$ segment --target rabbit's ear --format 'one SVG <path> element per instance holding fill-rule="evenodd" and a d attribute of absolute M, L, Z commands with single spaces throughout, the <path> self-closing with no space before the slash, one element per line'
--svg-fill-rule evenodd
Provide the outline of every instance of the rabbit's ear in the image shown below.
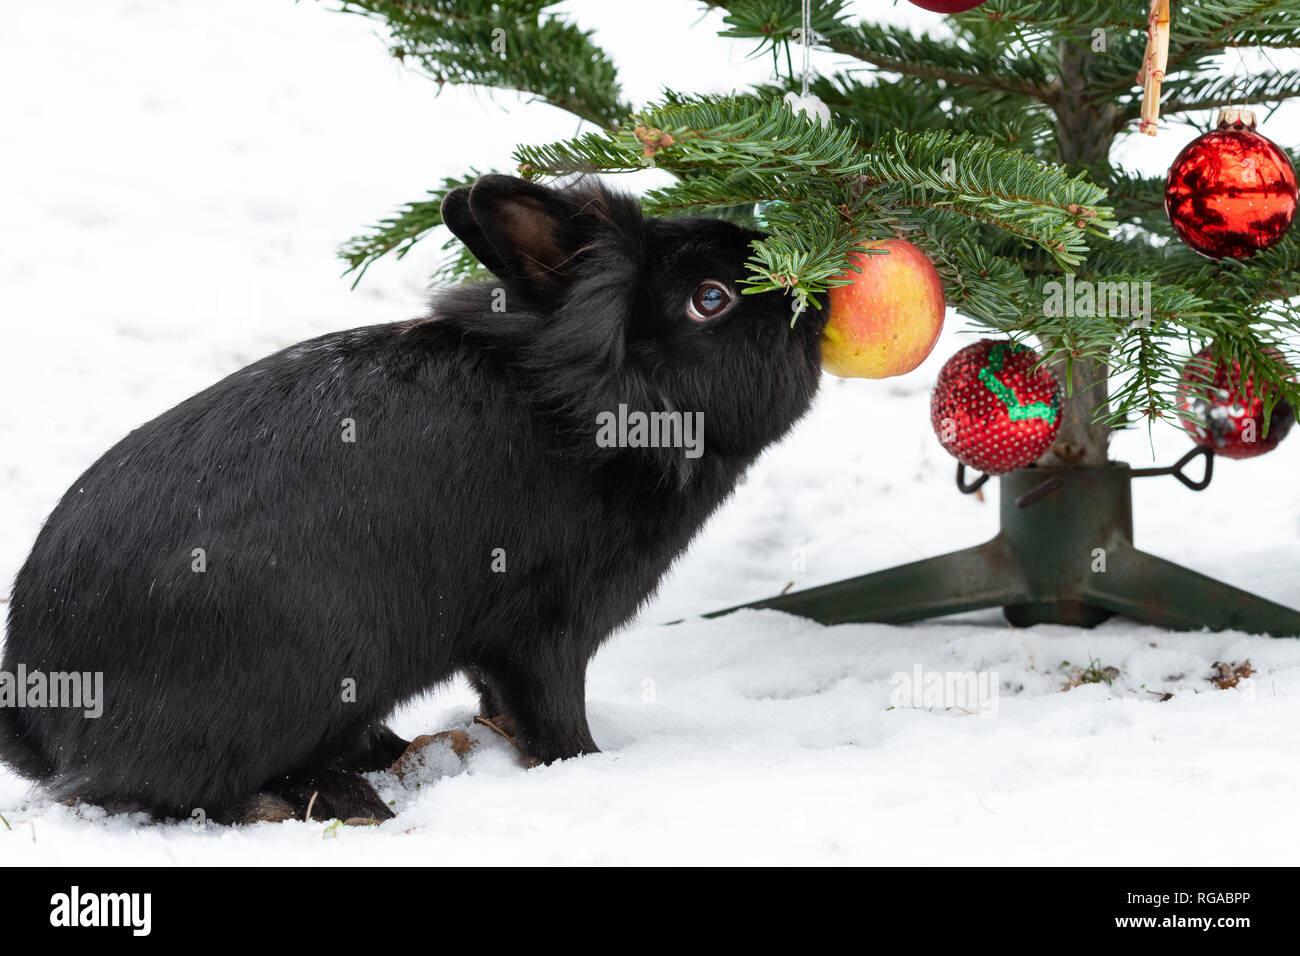
<path fill-rule="evenodd" d="M 569 267 L 582 244 L 579 208 L 555 190 L 509 176 L 491 175 L 479 179 L 472 187 L 461 187 L 448 194 L 442 205 L 443 220 L 481 262 L 505 282 L 509 290 L 519 294 L 535 305 L 553 303 L 568 281 Z"/>
<path fill-rule="evenodd" d="M 480 263 L 493 272 L 500 275 L 504 266 L 495 250 L 475 220 L 470 210 L 469 198 L 471 190 L 469 186 L 461 186 L 448 193 L 443 199 L 440 209 L 442 219 L 454 235 L 461 240 Z"/>

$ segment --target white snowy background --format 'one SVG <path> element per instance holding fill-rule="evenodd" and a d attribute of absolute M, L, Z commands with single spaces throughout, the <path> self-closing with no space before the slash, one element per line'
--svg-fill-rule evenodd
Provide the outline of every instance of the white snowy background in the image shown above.
<path fill-rule="evenodd" d="M 827 380 L 813 413 L 759 464 L 681 562 L 639 622 L 611 640 L 591 664 L 588 698 L 599 755 L 525 772 L 502 741 L 471 728 L 482 742 L 465 763 L 450 758 L 416 790 L 375 777 L 400 816 L 375 830 L 296 823 L 204 830 L 52 804 L 15 775 L 0 770 L 0 864 L 477 863 L 1261 864 L 1294 862 L 1300 843 L 1295 801 L 1300 777 L 1300 642 L 1227 633 L 1175 634 L 1116 619 L 1090 632 L 1056 627 L 1011 630 L 995 611 L 905 627 L 819 625 L 769 611 L 704 622 L 697 613 L 973 545 L 996 531 L 996 491 L 983 502 L 954 491 L 953 466 L 928 427 L 928 394 L 941 364 L 967 339 L 955 316 L 920 370 L 891 381 Z M 0 27 L 0 595 L 7 590 L 43 519 L 78 474 L 127 431 L 244 364 L 311 335 L 421 314 L 440 236 L 399 262 L 383 261 L 351 292 L 335 250 L 368 223 L 467 167 L 509 170 L 513 144 L 566 137 L 578 128 L 571 116 L 511 94 L 436 87 L 387 56 L 373 24 L 318 3 L 283 0 L 69 0 L 56 4 L 5 4 Z M 1211 490 L 1196 495 L 1167 478 L 1135 483 L 1136 538 L 1141 547 L 1293 606 L 1300 605 L 1300 439 L 1255 462 L 1221 462 Z M 767 78 L 772 62 L 714 37 L 719 19 L 690 2 L 585 2 L 564 4 L 617 59 L 629 98 L 643 103 L 663 88 L 720 91 Z M 892 673 L 923 669 L 999 673 L 998 716 L 890 706 Z M 459 682 L 403 708 L 393 724 L 405 736 L 468 725 L 474 701 Z M 1113 452 L 1135 464 L 1168 463 L 1191 446 L 1178 430 L 1120 435 Z M 1177 126 L 1125 150 L 1128 161 L 1161 173 L 1194 132 Z M 1207 680 L 1213 662 L 1250 659 L 1257 676 L 1232 691 Z M 875 0 L 858 12 L 941 29 L 941 17 Z M 1094 660 L 1119 671 L 1113 683 L 1062 689 L 1073 666 Z M 1295 111 L 1274 116 L 1263 130 L 1294 145 Z M 792 571 L 794 549 L 806 549 L 807 572 Z"/>

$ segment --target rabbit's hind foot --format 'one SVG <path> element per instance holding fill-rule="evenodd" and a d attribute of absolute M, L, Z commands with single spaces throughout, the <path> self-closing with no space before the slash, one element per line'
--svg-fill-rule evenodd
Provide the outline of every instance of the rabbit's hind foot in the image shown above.
<path fill-rule="evenodd" d="M 247 806 L 262 819 L 279 819 L 319 820 L 360 818 L 380 822 L 393 818 L 396 814 L 382 800 L 369 782 L 358 774 L 332 768 L 295 772 L 264 783 L 262 790 L 249 801 Z M 240 822 L 258 822 L 245 819 Z"/>

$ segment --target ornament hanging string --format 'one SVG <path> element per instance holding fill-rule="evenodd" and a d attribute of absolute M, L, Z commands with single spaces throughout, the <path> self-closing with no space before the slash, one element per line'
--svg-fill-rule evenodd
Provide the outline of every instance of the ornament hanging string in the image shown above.
<path fill-rule="evenodd" d="M 827 108 L 815 95 L 816 106 L 809 99 L 809 74 L 813 73 L 813 0 L 803 0 L 802 10 L 803 18 L 800 28 L 800 45 L 803 49 L 803 72 L 798 99 L 794 99 L 794 92 L 790 91 L 785 97 L 791 111 L 798 113 L 802 110 L 808 117 L 821 115 L 816 107 Z M 801 295 L 796 294 L 790 303 L 790 328 L 793 328 L 807 307 Z"/>
<path fill-rule="evenodd" d="M 802 49 L 802 68 L 799 94 L 792 90 L 785 94 L 784 101 L 794 113 L 804 113 L 809 119 L 817 122 L 823 127 L 828 127 L 830 123 L 830 110 L 815 94 L 810 94 L 811 62 L 811 51 L 814 40 L 814 34 L 812 28 L 812 0 L 802 0 L 801 9 L 802 21 L 798 36 Z"/>
<path fill-rule="evenodd" d="M 1244 92 L 1245 84 L 1242 77 L 1249 72 L 1244 53 L 1239 43 L 1234 43 L 1233 48 L 1237 55 L 1237 65 L 1233 72 L 1231 84 L 1231 101 L 1228 106 L 1244 109 L 1249 105 L 1244 98 Z"/>
<path fill-rule="evenodd" d="M 802 65 L 801 98 L 806 99 L 809 94 L 809 87 L 811 68 L 811 52 L 812 40 L 811 17 L 811 0 L 802 0 L 801 14 L 802 18 L 800 39 L 802 48 Z"/>
<path fill-rule="evenodd" d="M 1151 0 L 1148 21 L 1148 42 L 1142 68 L 1136 81 L 1144 87 L 1139 131 L 1151 136 L 1157 136 L 1160 106 L 1161 86 L 1166 74 L 1170 36 L 1170 0 Z"/>

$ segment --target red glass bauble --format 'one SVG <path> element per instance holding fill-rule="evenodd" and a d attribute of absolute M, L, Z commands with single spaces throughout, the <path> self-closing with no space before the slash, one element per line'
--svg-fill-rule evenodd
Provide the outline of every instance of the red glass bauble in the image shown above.
<path fill-rule="evenodd" d="M 1218 129 L 1204 135 L 1187 146 L 1173 163 L 1167 181 L 1165 204 L 1172 224 L 1179 237 L 1196 252 L 1214 259 L 1247 257 L 1278 242 L 1287 232 L 1295 215 L 1297 203 L 1297 174 L 1288 156 L 1273 142 L 1254 131 L 1255 117 L 1247 111 L 1224 111 Z"/>
<path fill-rule="evenodd" d="M 1295 420 L 1294 409 L 1282 398 L 1273 408 L 1266 437 L 1264 407 L 1269 387 L 1262 381 L 1257 388 L 1252 375 L 1244 379 L 1239 362 L 1233 362 L 1231 368 L 1208 347 L 1196 354 L 1184 367 L 1179 392 L 1179 406 L 1188 416 L 1182 422 L 1197 444 L 1212 448 L 1217 455 L 1237 459 L 1256 457 L 1274 449 L 1292 428 Z"/>
<path fill-rule="evenodd" d="M 1060 427 L 1061 407 L 1060 382 L 1046 365 L 1034 370 L 1042 358 L 1035 350 L 1006 341 L 984 339 L 959 351 L 942 367 L 931 398 L 932 425 L 944 448 L 962 463 L 987 474 L 1000 474 L 1028 466 L 1050 447 Z"/>
<path fill-rule="evenodd" d="M 956 13 L 970 10 L 983 4 L 987 0 L 910 0 L 914 5 L 930 11 L 945 13 Z"/>

